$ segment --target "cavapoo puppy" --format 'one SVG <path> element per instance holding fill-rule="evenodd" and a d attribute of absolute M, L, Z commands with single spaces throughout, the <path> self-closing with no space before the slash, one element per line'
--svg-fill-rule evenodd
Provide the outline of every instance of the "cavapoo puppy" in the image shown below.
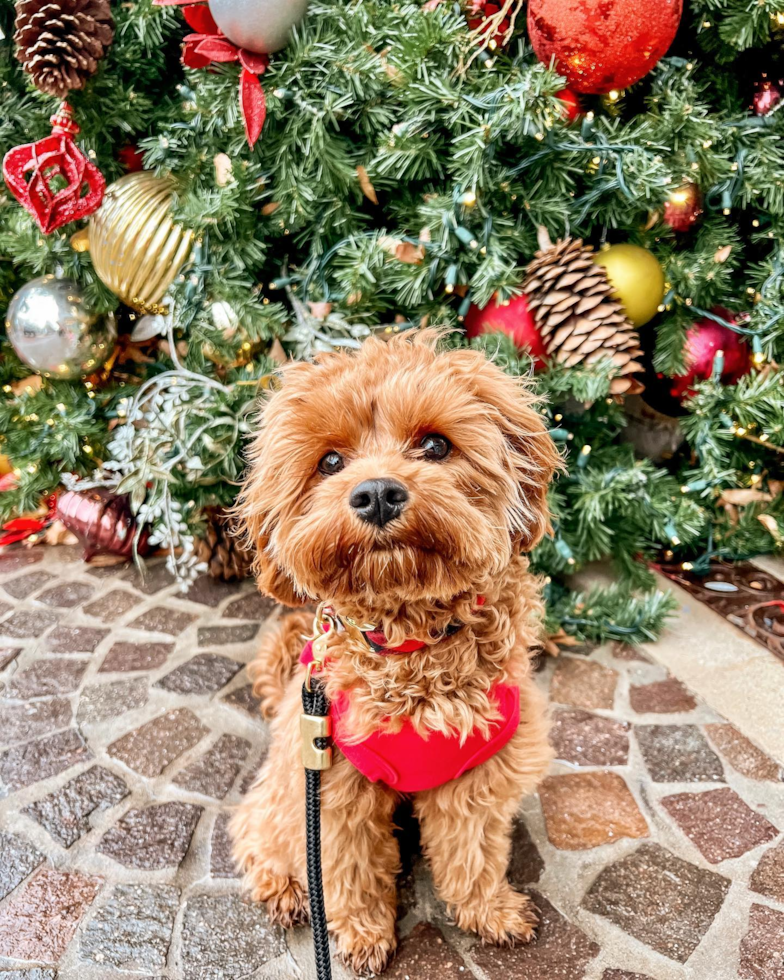
<path fill-rule="evenodd" d="M 439 348 L 439 333 L 427 330 L 367 341 L 358 352 L 320 354 L 314 363 L 290 363 L 264 408 L 239 509 L 255 550 L 259 589 L 286 605 L 327 602 L 334 618 L 321 678 L 333 707 L 334 762 L 322 775 L 322 851 L 326 912 L 340 955 L 358 972 L 382 972 L 395 948 L 397 846 L 392 817 L 401 794 L 411 794 L 436 889 L 457 925 L 496 945 L 529 941 L 537 923 L 536 909 L 507 880 L 510 825 L 522 797 L 533 790 L 550 762 L 545 707 L 530 678 L 530 650 L 537 645 L 541 611 L 538 588 L 524 556 L 549 528 L 546 493 L 559 458 L 525 383 L 506 375 L 476 350 Z M 265 715 L 273 719 L 271 750 L 262 771 L 231 823 L 234 851 L 254 899 L 266 902 L 271 919 L 287 926 L 307 920 L 304 776 L 300 756 L 301 692 L 314 616 L 299 612 L 286 616 L 266 635 L 250 673 Z"/>

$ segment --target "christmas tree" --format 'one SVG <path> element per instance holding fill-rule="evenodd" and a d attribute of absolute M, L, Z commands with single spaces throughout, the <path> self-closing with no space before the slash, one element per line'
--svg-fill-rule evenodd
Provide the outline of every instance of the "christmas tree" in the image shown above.
<path fill-rule="evenodd" d="M 779 549 L 784 531 L 784 407 L 778 363 L 784 356 L 784 82 L 776 73 L 784 42 L 784 0 L 673 0 L 615 0 L 606 37 L 590 3 L 550 0 L 505 3 L 372 0 L 260 6 L 255 24 L 236 2 L 5 0 L 2 6 L 0 139 L 8 188 L 0 209 L 0 299 L 8 312 L 0 362 L 0 519 L 11 523 L 6 541 L 46 522 L 57 488 L 101 485 L 127 497 L 136 520 L 185 580 L 205 561 L 241 572 L 223 517 L 235 497 L 255 410 L 281 359 L 432 323 L 453 328 L 448 343 L 481 345 L 509 371 L 528 375 L 547 398 L 547 418 L 568 466 L 551 491 L 555 533 L 532 555 L 535 568 L 547 577 L 548 625 L 555 636 L 636 641 L 655 636 L 673 603 L 653 587 L 650 560 L 689 567 Z M 582 596 L 569 588 L 570 576 L 591 561 L 612 559 L 617 584 Z M 81 320 L 74 334 L 43 322 L 53 307 L 59 317 L 77 294 Z"/>

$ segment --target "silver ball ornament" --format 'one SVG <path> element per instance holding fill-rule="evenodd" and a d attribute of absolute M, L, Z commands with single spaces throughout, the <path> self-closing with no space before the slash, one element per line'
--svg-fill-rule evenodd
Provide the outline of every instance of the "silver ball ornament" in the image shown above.
<path fill-rule="evenodd" d="M 117 330 L 113 313 L 97 314 L 87 301 L 81 286 L 71 279 L 59 279 L 50 274 L 27 282 L 14 294 L 8 307 L 5 326 L 8 338 L 18 356 L 25 364 L 44 377 L 71 380 L 91 374 L 102 366 L 114 350 Z"/>
<path fill-rule="evenodd" d="M 237 46 L 256 53 L 273 53 L 285 47 L 289 40 L 292 28 L 302 20 L 307 10 L 308 0 L 209 0 L 209 8 L 214 20 L 225 36 Z"/>

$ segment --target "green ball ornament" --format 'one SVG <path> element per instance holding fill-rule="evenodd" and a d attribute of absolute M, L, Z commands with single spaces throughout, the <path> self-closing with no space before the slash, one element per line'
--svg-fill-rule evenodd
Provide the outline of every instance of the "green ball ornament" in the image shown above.
<path fill-rule="evenodd" d="M 237 46 L 255 53 L 273 53 L 285 47 L 289 40 L 292 28 L 304 18 L 309 0 L 232 0 L 209 0 L 209 9 L 215 22 L 226 37 Z"/>
<path fill-rule="evenodd" d="M 48 275 L 29 281 L 15 293 L 8 307 L 5 325 L 8 338 L 18 357 L 34 371 L 48 378 L 71 380 L 92 374 L 102 366 L 113 352 L 117 336 L 114 313 L 99 314 L 89 304 L 80 285 L 73 280 Z"/>
<path fill-rule="evenodd" d="M 633 244 L 620 243 L 596 253 L 594 261 L 604 267 L 616 297 L 622 304 L 629 320 L 638 328 L 652 319 L 656 314 L 665 294 L 665 281 L 663 269 L 657 259 L 649 250 Z"/>

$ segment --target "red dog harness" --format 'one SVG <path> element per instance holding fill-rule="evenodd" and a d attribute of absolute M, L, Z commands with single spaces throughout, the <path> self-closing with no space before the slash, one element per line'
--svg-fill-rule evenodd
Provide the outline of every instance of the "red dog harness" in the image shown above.
<path fill-rule="evenodd" d="M 331 704 L 333 742 L 356 768 L 373 782 L 382 781 L 399 792 L 412 793 L 434 788 L 454 779 L 489 759 L 510 741 L 519 724 L 520 714 L 520 692 L 517 686 L 495 684 L 489 692 L 490 699 L 495 702 L 501 718 L 490 725 L 490 732 L 487 737 L 475 729 L 462 743 L 458 736 L 447 736 L 440 732 L 430 732 L 425 736 L 419 735 L 407 717 L 398 733 L 375 732 L 359 743 L 351 743 L 345 730 L 345 720 L 350 704 L 349 696 L 344 691 Z M 384 655 L 410 653 L 424 648 L 426 644 L 412 639 L 395 648 L 386 648 L 384 634 L 374 631 L 365 635 L 374 650 Z M 305 666 L 313 661 L 312 639 L 302 650 L 300 661 Z"/>

